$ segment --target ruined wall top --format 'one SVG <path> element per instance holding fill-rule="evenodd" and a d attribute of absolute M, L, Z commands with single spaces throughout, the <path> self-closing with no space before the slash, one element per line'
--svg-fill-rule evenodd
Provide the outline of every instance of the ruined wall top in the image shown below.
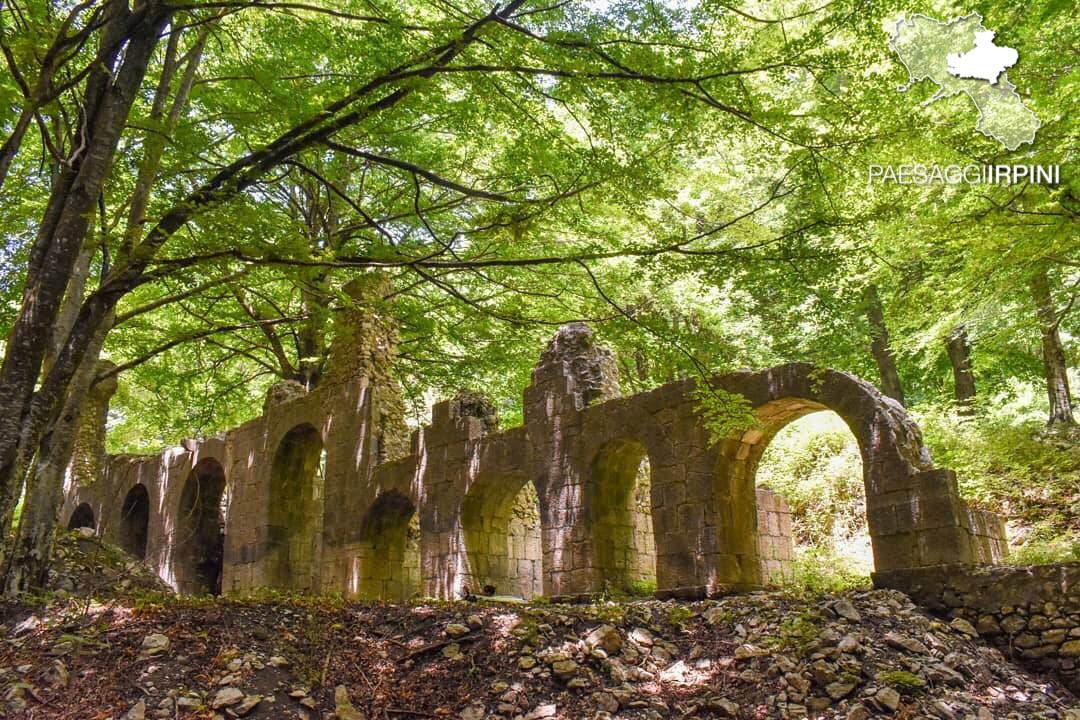
<path fill-rule="evenodd" d="M 496 406 L 488 397 L 480 393 L 468 390 L 461 390 L 449 402 L 449 415 L 450 419 L 469 418 L 475 418 L 479 420 L 485 432 L 495 432 L 498 427 L 498 418 Z"/>
<path fill-rule="evenodd" d="M 326 379 L 332 384 L 342 383 L 353 377 L 364 376 L 373 379 L 391 380 L 394 376 L 393 366 L 398 338 L 396 322 L 385 311 L 385 299 L 391 291 L 390 279 L 380 274 L 372 274 L 353 279 L 342 287 L 343 294 L 349 298 L 349 304 L 337 315 L 334 325 L 334 338 L 330 348 L 327 364 Z"/>
<path fill-rule="evenodd" d="M 573 398 L 575 407 L 580 410 L 596 401 L 610 400 L 621 396 L 618 367 L 613 352 L 597 343 L 592 329 L 585 323 L 577 322 L 561 326 L 541 355 L 532 375 L 533 387 L 539 387 L 558 378 L 566 381 L 565 391 Z"/>
<path fill-rule="evenodd" d="M 905 458 L 918 470 L 927 470 L 934 467 L 929 451 L 924 443 L 920 429 L 901 404 L 892 398 L 879 392 L 877 397 L 894 432 L 895 443 L 901 456 Z M 873 391 L 878 392 L 871 384 L 867 383 Z"/>
<path fill-rule="evenodd" d="M 269 414 L 270 409 L 277 406 L 288 402 L 296 398 L 305 396 L 308 392 L 304 385 L 298 381 L 286 379 L 276 382 L 268 388 L 264 402 L 263 409 L 264 415 Z"/>

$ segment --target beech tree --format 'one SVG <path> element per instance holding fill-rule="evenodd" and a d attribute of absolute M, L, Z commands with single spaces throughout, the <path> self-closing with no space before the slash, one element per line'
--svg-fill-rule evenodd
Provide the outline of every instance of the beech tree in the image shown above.
<path fill-rule="evenodd" d="M 876 285 L 872 283 L 867 286 L 864 296 L 866 316 L 870 327 L 871 343 L 871 351 L 878 369 L 884 393 L 904 405 L 904 394 L 889 339 L 888 330 L 885 322 L 883 306 Z"/>
<path fill-rule="evenodd" d="M 1075 303 L 1077 293 L 1074 289 L 1066 305 L 1059 311 L 1050 288 L 1050 280 L 1046 268 L 1042 267 L 1036 271 L 1031 280 L 1031 291 L 1040 328 L 1043 361 L 1045 373 L 1049 410 L 1048 426 L 1071 426 L 1075 424 L 1066 358 L 1059 331 L 1061 323 Z"/>

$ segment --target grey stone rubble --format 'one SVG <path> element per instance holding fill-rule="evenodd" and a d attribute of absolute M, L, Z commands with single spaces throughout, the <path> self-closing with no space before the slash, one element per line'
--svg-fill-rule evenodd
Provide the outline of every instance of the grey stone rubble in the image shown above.
<path fill-rule="evenodd" d="M 530 621 L 512 631 L 525 641 L 519 657 L 540 660 L 517 665 L 526 679 L 494 681 L 486 716 L 522 720 L 553 716 L 568 709 L 537 689 L 537 680 L 585 693 L 590 718 L 714 718 L 718 717 L 825 718 L 917 717 L 956 720 L 1029 717 L 1080 720 L 1078 700 L 1059 684 L 1024 673 L 996 651 L 917 609 L 905 595 L 892 591 L 868 591 L 806 603 L 780 593 L 760 593 L 688 604 L 642 602 L 592 612 L 609 620 L 578 636 L 560 631 L 573 611 L 565 608 L 536 609 Z M 719 647 L 695 641 L 694 623 L 703 623 L 729 638 Z M 673 702 L 659 697 L 657 686 L 683 690 L 684 698 Z M 684 633 L 654 621 L 677 616 Z"/>
<path fill-rule="evenodd" d="M 461 612 L 461 606 L 446 606 L 425 637 L 404 638 L 409 646 L 440 642 L 451 627 L 467 629 L 452 637 L 497 643 L 508 660 L 467 699 L 449 717 L 510 720 L 540 720 L 551 717 L 632 720 L 735 718 L 866 720 L 873 718 L 944 720 L 1005 720 L 1009 719 L 1080 720 L 1078 699 L 1059 683 L 1026 672 L 977 639 L 915 607 L 903 593 L 881 589 L 804 600 L 781 592 L 763 592 L 699 602 L 645 601 L 578 606 L 546 605 L 482 608 L 476 613 Z M 186 715 L 228 720 L 236 717 L 327 718 L 332 710 L 339 720 L 365 720 L 382 716 L 364 699 L 368 684 L 362 676 L 323 689 L 303 685 L 291 671 L 310 659 L 236 647 L 221 652 L 198 688 L 168 686 L 166 665 L 183 663 L 176 646 L 139 662 L 138 691 L 122 718 L 163 720 Z M 475 660 L 469 642 L 451 657 L 433 651 L 396 665 L 419 682 L 460 677 Z M 15 713 L 30 706 L 35 689 L 20 678 L 32 668 L 0 668 L 0 680 L 8 687 L 3 700 Z M 161 646 L 156 638 L 143 644 Z"/>

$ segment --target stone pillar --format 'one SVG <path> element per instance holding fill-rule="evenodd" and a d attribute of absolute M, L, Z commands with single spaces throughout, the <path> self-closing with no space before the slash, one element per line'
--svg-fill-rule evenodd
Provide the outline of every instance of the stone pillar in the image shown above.
<path fill-rule="evenodd" d="M 963 564 L 975 562 L 971 523 L 968 506 L 959 495 L 955 473 L 947 468 L 929 468 L 910 475 L 897 474 L 889 478 L 888 490 L 879 493 L 869 492 L 867 496 L 867 518 L 873 545 L 875 569 L 879 571 L 943 564 Z"/>
<path fill-rule="evenodd" d="M 405 408 L 399 384 L 394 374 L 394 360 L 399 337 L 396 324 L 386 311 L 384 297 L 391 289 L 389 279 L 382 275 L 370 275 L 352 280 L 342 288 L 353 303 L 336 317 L 334 339 L 329 352 L 326 375 L 321 382 L 326 385 L 343 385 L 358 377 L 366 378 L 367 390 L 366 402 L 371 408 L 370 418 L 373 424 L 371 435 L 371 465 L 404 457 L 409 452 L 409 433 L 405 420 Z"/>
<path fill-rule="evenodd" d="M 374 501 L 372 479 L 377 465 L 404 458 L 409 452 L 409 431 L 405 421 L 405 406 L 393 366 L 398 338 L 397 327 L 383 300 L 390 290 L 389 280 L 380 274 L 369 274 L 355 279 L 344 286 L 343 290 L 350 303 L 334 317 L 334 337 L 321 381 L 311 394 L 318 397 L 322 412 L 328 416 L 324 424 L 326 457 L 320 566 L 328 577 L 321 585 L 327 590 L 334 589 L 335 578 L 350 574 L 355 559 L 349 546 L 357 540 L 361 521 Z"/>
<path fill-rule="evenodd" d="M 117 388 L 117 379 L 114 374 L 107 379 L 92 384 L 88 392 L 77 422 L 71 460 L 68 472 L 69 481 L 80 487 L 90 487 L 104 476 L 107 457 L 105 445 L 107 416 L 111 399 Z M 116 365 L 109 361 L 98 361 L 96 374 L 100 375 L 115 369 Z"/>
<path fill-rule="evenodd" d="M 582 426 L 581 411 L 592 403 L 619 397 L 618 371 L 614 356 L 610 351 L 597 345 L 591 329 L 583 323 L 574 323 L 560 328 L 543 353 L 532 374 L 532 381 L 524 394 L 524 422 L 531 451 L 529 465 L 539 493 L 544 554 L 544 592 L 550 596 L 575 595 L 603 590 L 595 574 L 589 513 L 586 505 L 585 486 L 591 459 L 583 456 L 581 450 Z"/>
<path fill-rule="evenodd" d="M 467 549 L 461 524 L 461 504 L 465 487 L 469 478 L 476 441 L 498 428 L 494 405 L 485 397 L 476 393 L 461 392 L 452 399 L 436 403 L 432 408 L 432 423 L 417 433 L 416 447 L 419 481 L 424 493 L 424 501 L 420 507 L 421 571 L 425 595 L 448 598 L 460 597 L 463 591 Z"/>

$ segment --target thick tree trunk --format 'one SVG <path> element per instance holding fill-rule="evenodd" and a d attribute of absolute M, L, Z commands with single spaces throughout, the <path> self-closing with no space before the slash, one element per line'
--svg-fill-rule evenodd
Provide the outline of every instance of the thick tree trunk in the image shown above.
<path fill-rule="evenodd" d="M 97 361 L 105 332 L 101 332 L 89 350 L 79 371 L 73 380 L 62 412 L 49 428 L 39 446 L 34 471 L 27 483 L 26 498 L 13 548 L 7 560 L 3 581 L 5 595 L 14 596 L 46 583 L 56 529 L 62 504 L 65 477 L 79 470 L 86 474 L 87 462 L 81 462 L 77 469 L 73 461 L 76 444 L 80 438 L 97 437 L 97 428 L 85 428 L 90 424 L 100 424 L 102 439 L 108 402 L 116 388 L 115 376 L 95 385 L 94 380 L 100 371 L 112 367 L 112 363 Z M 97 448 L 88 448 L 86 452 L 96 452 Z"/>
<path fill-rule="evenodd" d="M 1054 306 L 1047 273 L 1044 267 L 1032 277 L 1031 288 L 1041 332 L 1043 359 L 1049 405 L 1048 426 L 1070 426 L 1076 424 L 1073 412 L 1071 394 L 1068 379 L 1066 358 L 1059 334 L 1060 318 Z"/>
<path fill-rule="evenodd" d="M 53 364 L 61 347 L 72 327 L 77 313 L 82 303 L 91 264 L 95 251 L 92 243 L 87 242 L 80 253 L 73 269 L 66 294 L 57 317 L 56 325 L 52 329 L 52 337 L 43 362 L 43 372 L 47 373 Z M 39 495 L 35 491 L 35 483 L 44 470 L 48 474 L 48 469 L 41 467 L 42 458 L 38 455 L 35 467 L 31 468 L 25 477 L 26 487 L 23 511 L 23 518 L 35 513 L 34 504 Z M 5 535 L 0 543 L 0 559 L 10 557 L 10 552 L 13 546 L 13 538 L 9 535 Z M 73 407 L 69 399 L 68 406 L 64 408 L 63 413 L 69 415 L 78 404 L 78 399 Z M 3 562 L 0 562 L 0 585 L 3 577 Z"/>
<path fill-rule="evenodd" d="M 104 340 L 113 323 L 110 316 L 86 345 L 86 352 L 70 380 L 62 410 L 38 443 L 36 467 L 29 477 L 23 513 L 12 553 L 8 554 L 3 576 L 4 592 L 15 594 L 44 582 L 52 547 L 52 538 L 61 501 L 65 471 L 69 466 L 83 402 L 90 393 L 91 400 L 106 387 L 111 397 L 117 379 L 111 377 L 90 391 Z M 185 76 L 167 118 L 166 106 L 177 66 L 179 32 L 170 33 L 150 118 L 163 127 L 163 131 L 148 134 L 130 203 L 125 238 L 120 251 L 126 253 L 140 233 L 164 146 L 164 136 L 171 134 L 179 114 L 186 102 L 210 27 L 204 26 L 192 51 Z M 95 243 L 87 241 L 75 262 L 64 300 L 59 311 L 42 369 L 44 376 L 49 376 L 74 327 L 82 307 L 91 261 L 96 251 Z"/>
<path fill-rule="evenodd" d="M 952 367 L 954 379 L 954 397 L 961 412 L 965 414 L 974 413 L 976 392 L 971 360 L 971 349 L 965 326 L 961 325 L 955 328 L 950 336 L 946 341 L 946 349 Z"/>
<path fill-rule="evenodd" d="M 896 368 L 894 356 L 890 346 L 887 327 L 885 323 L 883 309 L 876 285 L 870 284 L 866 289 L 864 295 L 864 304 L 871 335 L 871 351 L 879 371 L 883 392 L 904 406 L 905 400 L 901 382 Z"/>
<path fill-rule="evenodd" d="M 100 195 L 133 103 L 169 14 L 155 2 L 144 2 L 135 12 L 126 11 L 126 2 L 114 1 L 109 22 L 103 30 L 98 57 L 86 84 L 83 118 L 76 136 L 80 144 L 72 149 L 64 169 L 53 188 L 29 258 L 21 310 L 8 337 L 3 365 L 0 369 L 0 535 L 6 535 L 29 460 L 54 415 L 61 409 L 68 381 L 72 378 L 94 332 L 88 332 L 75 358 L 70 356 L 64 385 L 33 412 L 34 390 L 74 265 L 83 246 L 94 207 Z M 62 351 L 56 364 L 64 360 Z"/>
<path fill-rule="evenodd" d="M 96 248 L 92 242 L 86 242 L 78 255 L 70 277 L 67 291 L 52 331 L 52 337 L 43 362 L 43 373 L 48 373 L 54 362 L 73 325 L 83 301 L 90 272 L 91 263 L 96 252 Z"/>

